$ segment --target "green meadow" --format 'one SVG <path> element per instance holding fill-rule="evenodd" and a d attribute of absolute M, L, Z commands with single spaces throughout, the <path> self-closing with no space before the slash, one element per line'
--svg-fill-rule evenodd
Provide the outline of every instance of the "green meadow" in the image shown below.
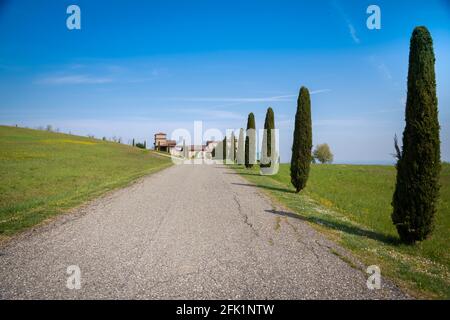
<path fill-rule="evenodd" d="M 115 188 L 123 186 L 140 177 L 167 167 L 171 165 L 171 159 L 148 150 L 144 150 L 117 143 L 71 135 L 13 127 L 0 126 L 0 240 L 7 238 L 20 231 L 40 223 L 52 217 Z"/>
<path fill-rule="evenodd" d="M 234 166 L 235 170 L 249 181 L 266 192 L 274 201 L 280 204 L 297 218 L 307 221 L 313 226 L 352 252 L 366 265 L 380 265 L 382 274 L 392 279 L 401 287 L 415 297 L 445 299 L 450 299 L 450 164 L 443 164 L 441 175 L 441 193 L 434 231 L 430 238 L 412 246 L 401 244 L 390 216 L 392 211 L 391 201 L 394 188 L 396 171 L 393 166 L 341 165 L 312 165 L 311 172 L 306 189 L 297 195 L 290 182 L 289 164 L 281 164 L 279 173 L 274 176 L 259 176 L 258 165 L 251 169 Z"/>

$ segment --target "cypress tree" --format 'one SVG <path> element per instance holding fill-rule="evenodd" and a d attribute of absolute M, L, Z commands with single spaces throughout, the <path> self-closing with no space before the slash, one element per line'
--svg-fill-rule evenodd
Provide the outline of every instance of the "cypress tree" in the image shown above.
<path fill-rule="evenodd" d="M 235 149 L 234 156 L 234 161 L 236 164 L 237 160 L 237 155 L 238 141 L 236 136 L 234 136 L 234 151 Z"/>
<path fill-rule="evenodd" d="M 397 171 L 396 186 L 392 202 L 393 208 L 392 219 L 402 241 L 406 243 L 412 243 L 426 238 L 433 230 L 434 219 L 439 191 L 439 177 L 441 165 L 440 160 L 440 145 L 435 72 L 434 66 L 435 62 L 432 37 L 426 27 L 415 27 L 410 42 L 410 47 L 405 118 L 406 124 L 403 134 L 403 142 L 402 151 L 395 142 L 398 160 L 396 166 Z"/>
<path fill-rule="evenodd" d="M 238 164 L 241 165 L 245 163 L 245 145 L 244 130 L 245 129 L 241 128 L 239 134 L 238 144 L 236 158 Z"/>
<path fill-rule="evenodd" d="M 275 129 L 274 116 L 273 110 L 270 106 L 267 110 L 265 120 L 261 154 L 261 160 L 260 167 L 270 167 L 271 163 L 270 159 L 272 154 L 272 129 Z"/>
<path fill-rule="evenodd" d="M 255 152 L 256 144 L 256 133 L 255 118 L 253 113 L 248 114 L 247 128 L 247 132 L 245 142 L 245 164 L 246 168 L 252 168 L 254 163 L 256 162 L 256 156 Z"/>
<path fill-rule="evenodd" d="M 234 163 L 236 159 L 236 141 L 235 136 L 233 131 L 231 134 L 231 141 L 230 146 L 229 159 Z"/>
<path fill-rule="evenodd" d="M 291 163 L 290 169 L 291 177 L 291 181 L 296 190 L 297 193 L 301 191 L 306 185 L 309 174 L 312 155 L 311 156 L 312 142 L 312 131 L 311 110 L 310 95 L 308 89 L 305 87 L 301 87 L 297 103 L 297 109 L 295 119 L 295 126 L 293 140 Z"/>
<path fill-rule="evenodd" d="M 135 145 L 135 139 L 133 137 L 132 144 L 133 148 Z"/>
<path fill-rule="evenodd" d="M 226 136 L 225 136 L 222 142 L 223 143 L 222 147 L 223 157 L 224 164 L 227 158 L 227 151 L 226 153 L 227 143 Z"/>

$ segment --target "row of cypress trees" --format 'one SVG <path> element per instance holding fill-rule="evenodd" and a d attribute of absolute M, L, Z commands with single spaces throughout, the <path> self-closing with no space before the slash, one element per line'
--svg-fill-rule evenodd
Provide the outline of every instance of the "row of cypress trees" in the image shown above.
<path fill-rule="evenodd" d="M 222 157 L 224 161 L 228 159 L 239 164 L 244 164 L 246 168 L 252 168 L 256 162 L 256 128 L 255 117 L 253 113 L 248 114 L 246 132 L 241 128 L 239 132 L 239 136 L 237 140 L 232 131 L 230 141 L 230 148 L 226 149 L 228 145 L 227 141 L 227 137 L 224 137 L 222 143 Z M 275 152 L 274 137 L 272 137 L 272 129 L 275 129 L 274 111 L 270 106 L 266 113 L 264 128 L 265 129 L 263 137 L 262 145 L 260 167 L 271 167 L 271 155 Z"/>
<path fill-rule="evenodd" d="M 265 120 L 264 125 L 264 132 L 263 136 L 261 153 L 260 166 L 262 168 L 266 168 L 271 166 L 271 156 L 274 155 L 275 151 L 274 137 L 272 135 L 275 128 L 274 111 L 270 106 L 266 112 Z M 252 168 L 256 161 L 256 127 L 254 114 L 250 113 L 248 116 L 247 125 L 247 134 L 245 138 L 245 158 L 244 163 L 246 168 Z M 241 132 L 243 131 L 241 128 Z"/>
<path fill-rule="evenodd" d="M 432 38 L 426 27 L 415 27 L 411 37 L 407 86 L 407 97 L 405 115 L 406 125 L 403 134 L 403 143 L 400 149 L 395 138 L 395 145 L 397 160 L 396 168 L 397 172 L 395 189 L 392 202 L 393 210 L 392 219 L 402 242 L 410 244 L 426 239 L 431 233 L 434 227 L 434 217 L 436 212 L 440 186 L 439 179 L 441 166 L 440 151 L 440 143 L 435 71 L 435 58 Z M 312 144 L 311 105 L 308 89 L 301 87 L 297 103 L 297 112 L 295 118 L 294 137 L 290 170 L 292 183 L 298 192 L 304 188 L 308 179 L 310 169 Z"/>
<path fill-rule="evenodd" d="M 439 178 L 441 166 L 440 151 L 440 144 L 435 72 L 435 60 L 432 37 L 426 27 L 415 27 L 411 38 L 410 46 L 405 117 L 406 124 L 403 134 L 403 146 L 399 147 L 395 137 L 395 146 L 397 159 L 396 170 L 397 168 L 396 184 L 392 202 L 393 209 L 392 220 L 402 241 L 410 244 L 427 238 L 432 233 L 439 194 Z M 305 188 L 309 175 L 312 158 L 312 130 L 310 93 L 306 87 L 301 87 L 297 102 L 290 171 L 291 181 L 297 193 Z M 247 168 L 252 168 L 255 162 L 255 148 L 250 145 L 250 141 L 255 141 L 255 120 L 254 113 L 249 113 L 247 124 L 247 134 L 245 138 L 245 156 L 244 163 Z M 263 155 L 267 149 L 268 158 L 272 152 L 270 130 L 275 128 L 273 108 L 268 108 L 264 125 L 266 130 L 263 139 Z M 239 158 L 239 144 L 241 147 L 245 136 L 241 128 L 239 137 L 237 158 Z M 270 166 L 266 161 L 261 161 L 261 167 Z M 232 147 L 236 141 L 232 135 Z M 224 155 L 226 142 L 226 137 L 224 143 Z M 238 159 L 238 163 L 242 163 L 242 159 Z"/>
<path fill-rule="evenodd" d="M 307 87 L 301 87 L 297 103 L 297 110 L 295 118 L 295 124 L 290 171 L 291 173 L 291 181 L 295 188 L 297 193 L 301 191 L 305 186 L 309 176 L 310 166 L 312 159 L 312 132 L 311 109 L 310 95 Z M 236 150 L 234 134 L 231 135 L 231 147 L 229 152 L 227 149 L 227 138 L 225 137 L 222 142 L 222 148 L 223 160 L 229 159 L 235 161 L 239 164 L 245 164 L 245 168 L 252 168 L 256 162 L 255 144 L 250 142 L 256 142 L 256 127 L 254 114 L 250 113 L 248 116 L 246 129 L 244 159 L 240 158 L 244 137 L 244 131 L 241 127 L 239 136 L 237 149 Z M 270 106 L 267 110 L 264 125 L 264 132 L 261 151 L 260 168 L 271 167 L 271 157 L 274 150 L 272 133 L 272 129 L 275 129 L 275 119 L 273 110 Z"/>

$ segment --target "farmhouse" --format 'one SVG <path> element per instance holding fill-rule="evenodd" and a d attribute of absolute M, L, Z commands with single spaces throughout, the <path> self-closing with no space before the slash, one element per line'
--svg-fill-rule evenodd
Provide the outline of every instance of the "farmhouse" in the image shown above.
<path fill-rule="evenodd" d="M 208 141 L 205 143 L 207 144 L 202 146 L 202 158 L 207 159 L 212 159 L 213 157 L 213 150 L 215 149 L 219 142 L 217 141 Z"/>
<path fill-rule="evenodd" d="M 218 142 L 214 141 L 208 141 L 207 140 L 206 145 L 193 145 L 187 146 L 188 150 L 187 151 L 188 158 L 205 159 L 212 159 L 212 153 L 213 149 L 217 146 Z"/>
<path fill-rule="evenodd" d="M 167 152 L 172 154 L 175 150 L 176 146 L 176 141 L 174 140 L 167 140 L 167 135 L 164 133 L 159 132 L 154 135 L 154 150 Z"/>
<path fill-rule="evenodd" d="M 167 152 L 173 155 L 178 156 L 186 156 L 187 158 L 206 159 L 206 158 L 211 159 L 213 150 L 219 142 L 215 141 L 208 141 L 203 145 L 190 145 L 186 146 L 188 152 L 184 153 L 183 146 L 177 145 L 176 140 L 167 140 L 167 134 L 160 132 L 154 135 L 154 150 L 159 151 Z"/>

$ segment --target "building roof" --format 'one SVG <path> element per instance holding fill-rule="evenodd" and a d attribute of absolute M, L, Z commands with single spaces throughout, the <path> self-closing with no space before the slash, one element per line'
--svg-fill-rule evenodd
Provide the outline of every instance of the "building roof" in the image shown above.
<path fill-rule="evenodd" d="M 190 145 L 189 147 L 189 151 L 205 151 L 206 146 L 204 145 Z"/>
<path fill-rule="evenodd" d="M 155 136 L 158 135 L 162 135 L 166 136 L 168 134 L 160 132 L 158 133 L 156 133 Z"/>

